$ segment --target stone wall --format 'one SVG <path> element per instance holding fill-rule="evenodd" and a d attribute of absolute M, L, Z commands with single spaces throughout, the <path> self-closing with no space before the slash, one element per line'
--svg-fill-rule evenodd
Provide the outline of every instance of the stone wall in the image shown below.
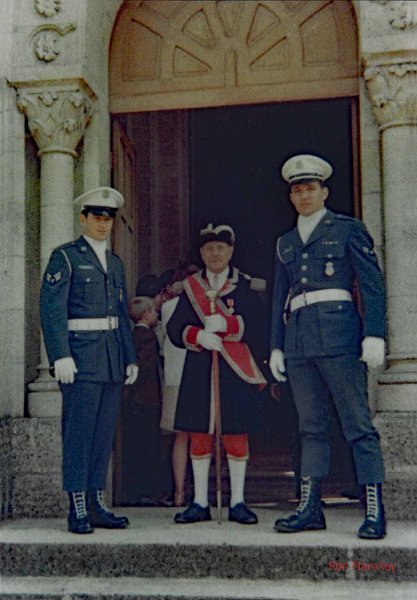
<path fill-rule="evenodd" d="M 56 517 L 65 515 L 67 501 L 66 494 L 62 491 L 60 419 L 56 418 L 15 418 L 5 417 L 0 420 L 0 484 L 1 518 L 16 517 Z"/>

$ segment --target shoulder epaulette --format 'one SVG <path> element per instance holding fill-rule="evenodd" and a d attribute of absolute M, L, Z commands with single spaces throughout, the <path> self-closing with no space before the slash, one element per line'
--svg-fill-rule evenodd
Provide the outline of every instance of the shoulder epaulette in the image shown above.
<path fill-rule="evenodd" d="M 56 251 L 58 251 L 72 247 L 76 245 L 76 241 L 69 241 L 71 242 L 67 242 L 59 246 L 54 249 Z"/>
<path fill-rule="evenodd" d="M 356 221 L 358 220 L 354 217 L 339 213 L 336 213 L 336 218 L 342 220 L 352 221 Z"/>
<path fill-rule="evenodd" d="M 239 275 L 240 275 L 249 282 L 250 286 L 250 289 L 259 292 L 264 291 L 266 288 L 266 280 L 261 278 L 253 277 L 247 274 L 240 271 L 239 270 Z"/>

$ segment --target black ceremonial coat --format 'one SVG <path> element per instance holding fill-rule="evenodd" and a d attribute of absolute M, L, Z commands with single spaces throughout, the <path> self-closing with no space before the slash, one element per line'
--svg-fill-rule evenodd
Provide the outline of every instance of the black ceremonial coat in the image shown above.
<path fill-rule="evenodd" d="M 259 366 L 262 360 L 260 353 L 261 342 L 259 332 L 263 330 L 263 312 L 259 294 L 251 288 L 250 278 L 241 274 L 235 267 L 229 270 L 229 278 L 221 292 L 220 300 L 232 316 L 239 316 L 240 330 L 235 343 L 246 344 L 251 352 L 255 374 L 251 383 L 238 375 L 239 368 L 233 369 L 223 355 L 219 352 L 219 380 L 222 426 L 222 434 L 240 434 L 258 429 L 261 421 L 262 394 L 260 390 L 266 382 L 255 363 Z M 192 432 L 205 432 L 212 433 L 214 428 L 214 405 L 212 385 L 212 352 L 191 343 L 187 335 L 187 331 L 196 331 L 204 327 L 202 322 L 188 294 L 184 292 L 181 296 L 177 306 L 167 325 L 167 332 L 174 345 L 187 349 L 185 363 L 180 387 L 174 426 L 176 430 Z M 189 277 L 187 281 L 193 278 L 209 290 L 204 270 Z"/>

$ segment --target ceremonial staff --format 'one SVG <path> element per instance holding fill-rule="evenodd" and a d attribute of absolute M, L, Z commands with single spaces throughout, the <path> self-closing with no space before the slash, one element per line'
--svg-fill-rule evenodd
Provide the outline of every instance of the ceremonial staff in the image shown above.
<path fill-rule="evenodd" d="M 219 384 L 219 370 L 218 353 L 216 350 L 212 350 L 212 374 L 215 409 L 215 457 L 216 479 L 216 495 L 217 507 L 218 523 L 221 523 L 222 491 L 221 490 L 221 412 Z M 210 303 L 210 314 L 216 314 L 216 300 L 218 296 L 218 291 L 214 289 L 210 289 L 206 291 L 206 295 Z"/>

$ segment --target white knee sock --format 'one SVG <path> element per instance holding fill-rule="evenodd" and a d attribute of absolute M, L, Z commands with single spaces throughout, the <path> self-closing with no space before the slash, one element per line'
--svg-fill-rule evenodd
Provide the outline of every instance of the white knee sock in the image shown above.
<path fill-rule="evenodd" d="M 230 478 L 231 497 L 230 504 L 233 508 L 236 504 L 244 502 L 244 489 L 247 460 L 236 460 L 228 457 L 228 462 Z"/>
<path fill-rule="evenodd" d="M 211 457 L 208 458 L 196 459 L 192 459 L 192 464 L 194 480 L 194 502 L 203 507 L 208 507 L 208 480 Z"/>

